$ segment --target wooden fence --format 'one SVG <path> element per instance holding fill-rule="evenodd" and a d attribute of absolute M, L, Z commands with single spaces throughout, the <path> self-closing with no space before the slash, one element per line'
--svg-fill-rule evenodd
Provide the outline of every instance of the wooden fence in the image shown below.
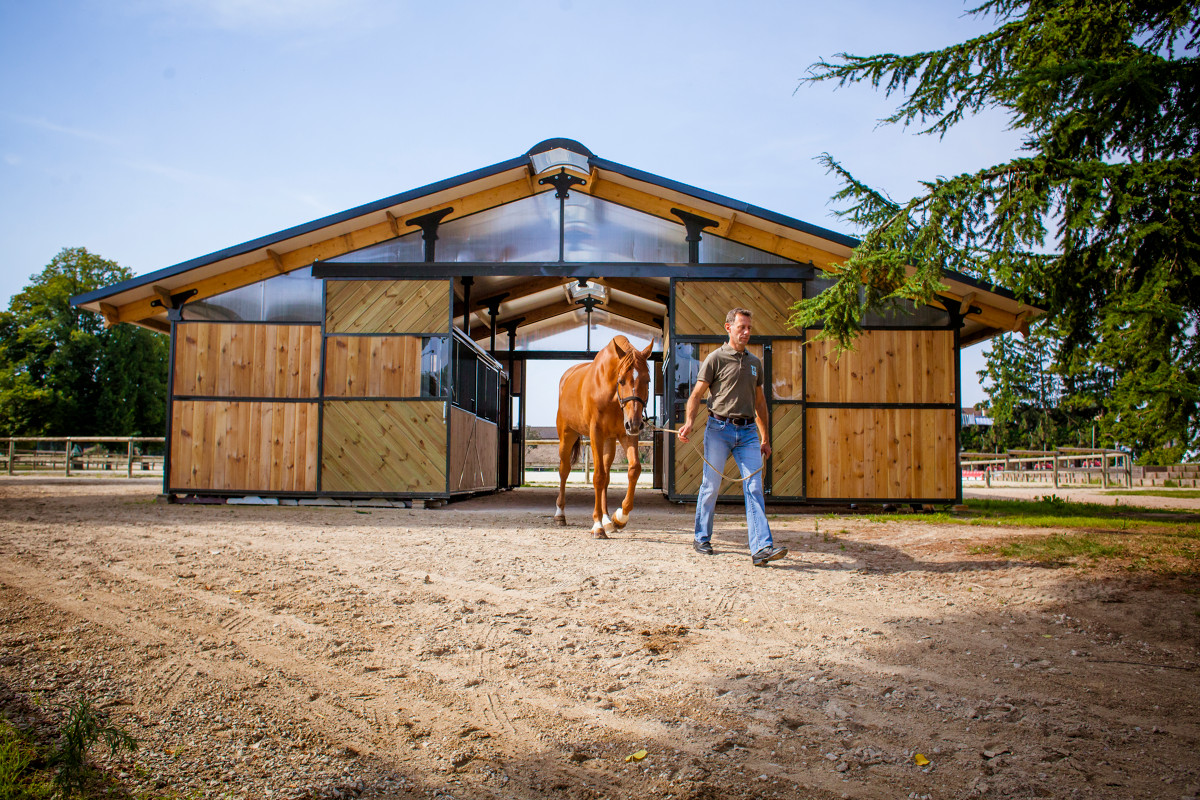
<path fill-rule="evenodd" d="M 1091 484 L 1097 479 L 1102 488 L 1112 485 L 1132 487 L 1132 461 L 1129 453 L 1120 450 L 1080 448 L 1059 448 L 1053 451 L 1011 450 L 1001 453 L 961 452 L 962 477 L 964 481 L 972 479 L 981 480 L 990 488 L 993 482 L 1047 484 L 1059 489 L 1062 485 Z"/>
<path fill-rule="evenodd" d="M 127 477 L 133 477 L 135 464 L 141 472 L 162 473 L 164 461 L 165 437 L 0 437 L 0 442 L 8 442 L 0 455 L 4 460 L 7 474 L 12 475 L 19 471 L 52 471 L 71 476 L 73 472 L 104 471 L 115 471 L 123 467 Z M 156 453 L 147 453 L 148 449 L 161 451 Z"/>

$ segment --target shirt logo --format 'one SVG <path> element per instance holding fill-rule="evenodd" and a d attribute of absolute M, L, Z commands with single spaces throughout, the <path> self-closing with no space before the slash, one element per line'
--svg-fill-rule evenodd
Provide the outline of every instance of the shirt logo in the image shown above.
<path fill-rule="evenodd" d="M 757 369 L 756 365 L 751 365 L 751 370 L 752 376 L 756 378 L 757 376 Z"/>

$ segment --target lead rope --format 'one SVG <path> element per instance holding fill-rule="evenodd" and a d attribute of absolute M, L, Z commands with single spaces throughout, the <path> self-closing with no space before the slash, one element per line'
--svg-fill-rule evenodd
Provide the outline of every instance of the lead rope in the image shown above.
<path fill-rule="evenodd" d="M 765 467 L 765 459 L 759 468 L 750 474 L 740 478 L 728 476 L 723 473 L 723 468 L 719 469 L 713 465 L 704 458 L 703 449 L 701 446 L 700 453 L 701 460 L 710 468 L 719 474 L 722 479 L 732 482 L 741 483 L 746 481 L 763 471 Z M 659 426 L 652 421 L 649 417 L 644 417 L 644 424 L 654 430 L 677 434 L 679 430 Z"/>

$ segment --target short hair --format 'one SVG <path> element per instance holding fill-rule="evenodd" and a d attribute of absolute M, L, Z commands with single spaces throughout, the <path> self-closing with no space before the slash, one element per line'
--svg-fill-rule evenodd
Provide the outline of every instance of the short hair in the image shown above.
<path fill-rule="evenodd" d="M 737 316 L 741 315 L 752 319 L 752 313 L 749 309 L 743 308 L 734 308 L 727 313 L 726 318 L 726 324 L 733 324 Z"/>

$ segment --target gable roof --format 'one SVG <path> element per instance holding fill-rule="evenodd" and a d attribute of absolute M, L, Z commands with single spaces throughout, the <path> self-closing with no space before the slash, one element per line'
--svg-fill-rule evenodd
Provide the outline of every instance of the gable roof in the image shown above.
<path fill-rule="evenodd" d="M 445 222 L 554 189 L 535 178 L 544 171 L 564 169 L 587 179 L 585 184 L 571 189 L 679 224 L 673 208 L 717 222 L 705 232 L 822 269 L 845 260 L 858 240 L 785 215 L 595 156 L 580 143 L 569 139 L 547 139 L 517 157 L 261 237 L 71 298 L 74 305 L 103 314 L 110 324 L 126 322 L 160 330 L 169 329 L 165 307 L 171 295 L 194 291 L 193 299 L 203 299 L 416 231 L 407 221 L 448 207 Z M 1038 309 L 1018 301 L 1010 292 L 958 274 L 947 274 L 943 281 L 950 289 L 944 296 L 974 310 L 963 329 L 963 344 L 985 339 L 1001 331 L 1018 329 L 1039 313 Z M 654 304 L 665 310 L 652 289 L 641 293 L 642 322 L 648 324 L 656 317 Z M 627 280 L 618 301 L 635 306 L 638 292 Z"/>

